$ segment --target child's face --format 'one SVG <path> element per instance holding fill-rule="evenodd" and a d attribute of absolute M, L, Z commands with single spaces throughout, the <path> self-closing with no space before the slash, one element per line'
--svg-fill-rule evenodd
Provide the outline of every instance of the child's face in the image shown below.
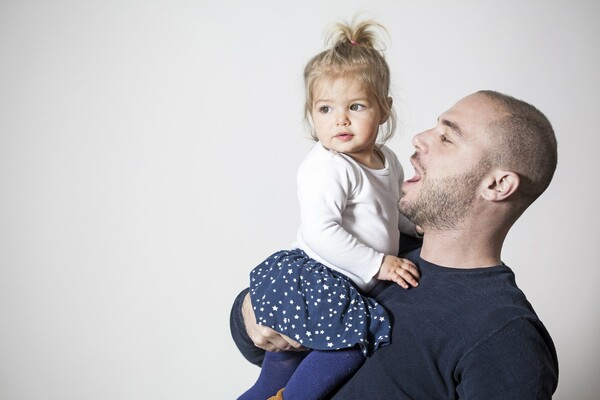
<path fill-rule="evenodd" d="M 314 89 L 314 100 L 311 112 L 312 121 L 318 140 L 328 149 L 346 154 L 365 165 L 370 167 L 373 161 L 375 144 L 377 137 L 379 125 L 386 121 L 387 116 L 383 115 L 375 98 L 366 91 L 356 79 L 339 77 L 334 79 L 324 79 L 317 83 Z"/>

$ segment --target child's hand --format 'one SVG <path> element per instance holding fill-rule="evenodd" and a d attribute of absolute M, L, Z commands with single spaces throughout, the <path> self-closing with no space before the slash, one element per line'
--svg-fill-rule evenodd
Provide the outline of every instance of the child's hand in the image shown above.
<path fill-rule="evenodd" d="M 424 231 L 420 226 L 416 225 L 415 228 L 418 235 L 422 236 L 424 235 Z"/>
<path fill-rule="evenodd" d="M 417 280 L 420 276 L 417 268 L 414 263 L 408 260 L 389 255 L 385 255 L 378 274 L 375 278 L 382 280 L 394 281 L 405 289 L 409 289 L 409 284 L 413 287 L 419 286 Z"/>

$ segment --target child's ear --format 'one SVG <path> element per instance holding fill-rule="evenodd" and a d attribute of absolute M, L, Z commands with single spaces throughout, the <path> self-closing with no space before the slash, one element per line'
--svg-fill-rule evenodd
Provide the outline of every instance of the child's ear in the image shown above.
<path fill-rule="evenodd" d="M 386 122 L 389 118 L 389 114 L 387 113 L 382 113 L 382 115 L 380 121 L 380 125 Z M 386 101 L 390 110 L 392 107 L 393 101 L 392 97 L 388 97 L 386 100 Z"/>
<path fill-rule="evenodd" d="M 517 189 L 520 183 L 519 175 L 513 172 L 496 169 L 486 176 L 484 182 L 485 184 L 482 195 L 484 199 L 492 201 L 500 201 L 505 200 L 513 194 Z"/>

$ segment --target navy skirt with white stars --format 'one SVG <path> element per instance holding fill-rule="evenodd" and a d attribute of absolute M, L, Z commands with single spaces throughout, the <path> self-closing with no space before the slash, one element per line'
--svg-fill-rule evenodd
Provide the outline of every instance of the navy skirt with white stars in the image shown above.
<path fill-rule="evenodd" d="M 278 332 L 286 335 L 310 349 L 323 350 L 335 350 L 358 346 L 365 356 L 370 356 L 375 350 L 390 342 L 391 322 L 387 311 L 373 299 L 363 296 L 348 277 L 331 269 L 307 256 L 305 252 L 299 249 L 278 251 L 254 269 L 250 275 L 250 297 L 258 324 L 270 327 Z"/>

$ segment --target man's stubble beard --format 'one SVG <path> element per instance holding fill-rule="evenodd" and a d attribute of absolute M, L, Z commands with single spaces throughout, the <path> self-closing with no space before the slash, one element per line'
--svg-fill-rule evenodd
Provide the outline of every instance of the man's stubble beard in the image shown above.
<path fill-rule="evenodd" d="M 469 213 L 475 199 L 475 192 L 483 177 L 488 169 L 479 164 L 471 172 L 455 176 L 426 180 L 423 185 L 417 198 L 411 202 L 400 201 L 399 206 L 400 212 L 418 226 L 443 231 L 456 229 Z"/>

